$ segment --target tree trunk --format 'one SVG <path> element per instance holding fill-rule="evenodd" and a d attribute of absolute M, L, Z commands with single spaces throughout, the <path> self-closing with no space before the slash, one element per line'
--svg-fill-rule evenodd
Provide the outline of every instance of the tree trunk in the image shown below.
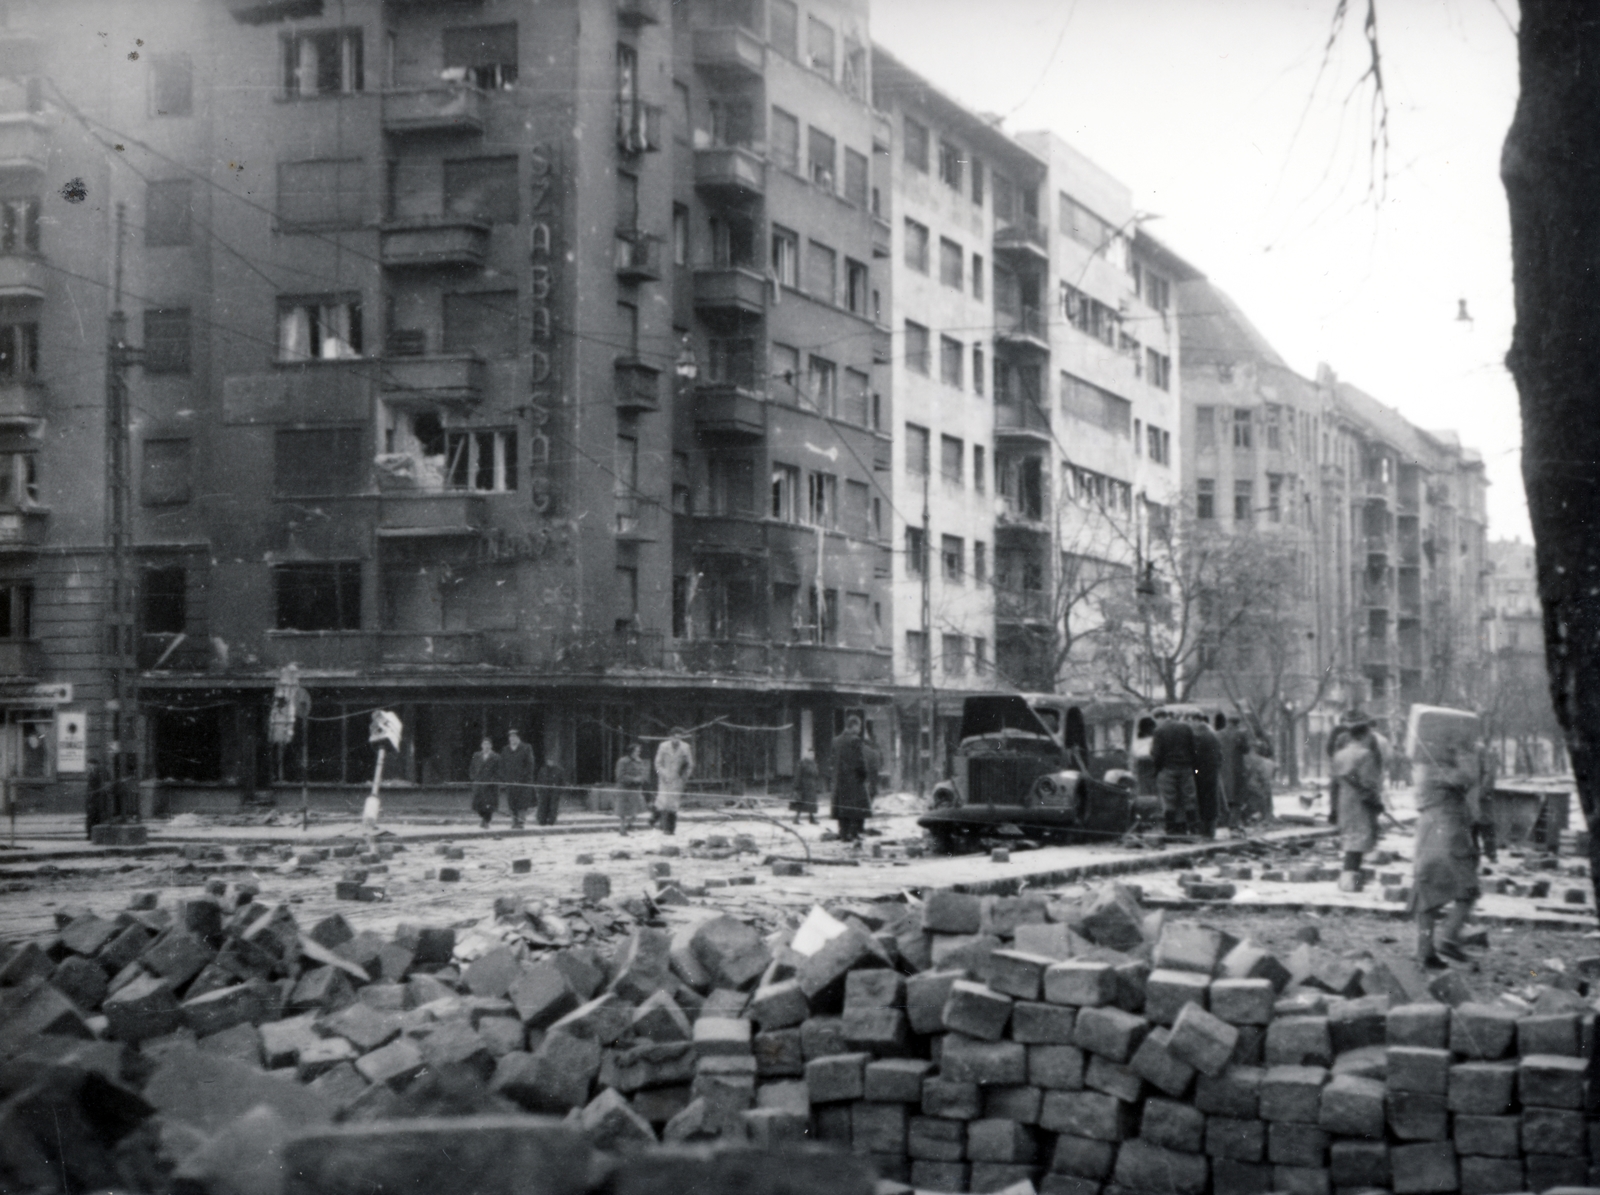
<path fill-rule="evenodd" d="M 1543 609 L 1551 698 L 1568 747 L 1590 837 L 1589 866 L 1600 906 L 1600 836 L 1595 833 L 1600 770 L 1600 319 L 1600 12 L 1587 0 L 1522 0 L 1519 40 L 1520 98 L 1502 155 L 1502 179 L 1509 196 L 1516 322 L 1508 363 L 1519 390 L 1523 427 L 1522 467 L 1536 549 L 1538 583 Z"/>

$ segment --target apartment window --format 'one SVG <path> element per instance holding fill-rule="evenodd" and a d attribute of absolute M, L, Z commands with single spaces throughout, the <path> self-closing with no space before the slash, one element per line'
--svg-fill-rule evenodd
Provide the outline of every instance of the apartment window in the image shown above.
<path fill-rule="evenodd" d="M 359 561 L 337 561 L 333 562 L 307 562 L 277 565 L 272 569 L 276 601 L 276 626 L 278 630 L 313 631 L 359 630 L 361 623 L 361 566 Z"/>
<path fill-rule="evenodd" d="M 958 192 L 963 189 L 964 160 L 958 147 L 948 142 L 939 141 L 939 178 L 945 185 Z"/>
<path fill-rule="evenodd" d="M 832 26 L 812 16 L 807 17 L 807 65 L 814 71 L 831 81 L 835 78 L 835 32 Z"/>
<path fill-rule="evenodd" d="M 317 359 L 343 359 L 360 357 L 363 353 L 362 308 L 359 299 L 338 296 L 318 296 L 314 297 L 280 298 L 278 307 L 279 361 L 305 361 Z"/>
<path fill-rule="evenodd" d="M 33 586 L 28 583 L 0 585 L 0 638 L 11 640 L 23 640 L 32 638 L 31 614 L 33 602 Z"/>
<path fill-rule="evenodd" d="M 985 260 L 981 254 L 973 253 L 971 265 L 972 285 L 972 293 L 974 298 L 980 300 L 984 299 L 985 289 L 984 280 Z"/>
<path fill-rule="evenodd" d="M 925 560 L 925 546 L 922 528 L 908 525 L 905 529 L 905 555 L 906 575 L 913 577 L 922 576 Z"/>
<path fill-rule="evenodd" d="M 312 496 L 352 493 L 363 489 L 367 480 L 368 438 L 366 429 L 354 427 L 305 429 L 278 429 L 274 436 L 274 493 L 288 496 Z"/>
<path fill-rule="evenodd" d="M 832 305 L 836 302 L 837 290 L 837 255 L 834 249 L 813 240 L 808 242 L 807 253 L 805 290 L 811 297 L 821 302 Z"/>
<path fill-rule="evenodd" d="M 191 354 L 190 309 L 146 309 L 143 314 L 144 366 L 146 374 L 169 374 L 188 375 L 191 369 Z"/>
<path fill-rule="evenodd" d="M 191 244 L 192 181 L 188 179 L 151 181 L 147 186 L 145 212 L 145 244 L 151 247 L 181 246 Z M 5 203 L 2 210 L 5 216 L 4 239 L 6 252 L 16 252 L 25 247 L 31 250 L 38 250 L 37 200 L 18 201 L 12 200 Z M 20 222 L 24 231 L 23 244 L 14 244 L 13 229 Z M 23 203 L 31 204 L 31 211 L 13 213 L 14 206 Z"/>
<path fill-rule="evenodd" d="M 870 384 L 869 375 L 857 370 L 846 368 L 844 374 L 843 406 L 841 412 L 841 417 L 851 424 L 865 427 L 868 423 L 869 413 L 868 409 Z"/>
<path fill-rule="evenodd" d="M 771 155 L 775 165 L 792 173 L 799 173 L 799 156 L 800 126 L 797 116 L 775 106 L 771 110 Z"/>
<path fill-rule="evenodd" d="M 1254 509 L 1253 488 L 1253 482 L 1249 480 L 1240 480 L 1235 482 L 1234 493 L 1234 518 L 1236 522 L 1245 523 L 1253 522 Z"/>
<path fill-rule="evenodd" d="M 758 513 L 755 501 L 754 479 L 756 475 L 752 461 L 747 456 L 715 454 L 709 457 L 707 463 L 708 485 L 710 500 L 710 513 L 721 515 L 752 515 Z"/>
<path fill-rule="evenodd" d="M 481 291 L 443 295 L 443 346 L 446 353 L 468 353 L 485 358 L 515 356 L 521 348 L 517 331 L 517 295 L 515 291 Z"/>
<path fill-rule="evenodd" d="M 1169 280 L 1153 272 L 1148 266 L 1136 264 L 1134 272 L 1135 292 L 1149 306 L 1159 311 L 1166 311 L 1170 306 L 1170 284 Z"/>
<path fill-rule="evenodd" d="M 864 318 L 870 317 L 868 305 L 869 301 L 869 275 L 868 268 L 865 264 L 846 258 L 846 306 L 850 312 Z"/>
<path fill-rule="evenodd" d="M 1268 521 L 1274 524 L 1282 522 L 1282 502 L 1284 477 L 1280 474 L 1269 474 L 1267 478 L 1268 483 L 1267 512 Z"/>
<path fill-rule="evenodd" d="M 1171 360 L 1168 355 L 1159 353 L 1153 349 L 1146 349 L 1146 379 L 1152 386 L 1165 391 L 1170 389 L 1170 378 Z"/>
<path fill-rule="evenodd" d="M 1170 433 L 1152 424 L 1146 427 L 1148 451 L 1148 456 L 1152 463 L 1163 465 L 1170 465 Z"/>
<path fill-rule="evenodd" d="M 961 676 L 965 674 L 966 641 L 964 635 L 945 633 L 942 637 L 942 666 L 944 674 L 948 676 Z"/>
<path fill-rule="evenodd" d="M 958 487 L 962 486 L 964 479 L 964 443 L 961 439 L 944 435 L 941 439 L 941 476 L 948 483 Z"/>
<path fill-rule="evenodd" d="M 837 414 L 838 386 L 838 371 L 836 363 L 813 354 L 809 357 L 807 381 L 809 395 L 818 412 L 828 417 Z"/>
<path fill-rule="evenodd" d="M 768 0 L 769 42 L 774 51 L 792 60 L 798 60 L 798 10 L 792 0 Z"/>
<path fill-rule="evenodd" d="M 975 582 L 981 584 L 986 582 L 988 577 L 987 544 L 983 541 L 973 541 L 973 575 Z"/>
<path fill-rule="evenodd" d="M 837 148 L 835 138 L 812 126 L 808 132 L 808 176 L 815 185 L 832 193 L 835 188 Z"/>
<path fill-rule="evenodd" d="M 779 285 L 791 287 L 798 287 L 799 240 L 798 233 L 774 224 L 771 236 L 771 269 Z"/>
<path fill-rule="evenodd" d="M 946 238 L 940 238 L 940 280 L 943 285 L 959 290 L 964 288 L 963 266 L 964 262 L 964 251 L 960 245 Z"/>
<path fill-rule="evenodd" d="M 994 199 L 994 214 L 997 221 L 1003 225 L 1015 220 L 1017 205 L 1017 193 L 1015 185 L 1009 177 L 995 172 L 992 176 Z"/>
<path fill-rule="evenodd" d="M 672 219 L 672 248 L 673 262 L 675 266 L 688 266 L 690 259 L 690 225 L 688 208 L 680 204 L 674 204 Z"/>
<path fill-rule="evenodd" d="M 847 148 L 844 151 L 844 198 L 849 202 L 861 208 L 868 207 L 868 159 L 857 151 Z"/>
<path fill-rule="evenodd" d="M 974 344 L 972 354 L 972 368 L 973 392 L 977 395 L 984 395 L 986 386 L 986 365 L 984 349 L 980 344 Z"/>
<path fill-rule="evenodd" d="M 986 488 L 986 451 L 984 446 L 975 444 L 973 448 L 973 489 L 980 494 L 984 493 Z"/>
<path fill-rule="evenodd" d="M 719 337 L 708 340 L 708 382 L 729 384 L 752 391 L 766 391 L 766 380 L 762 367 L 765 363 L 758 358 L 755 339 L 748 337 Z"/>
<path fill-rule="evenodd" d="M 484 90 L 502 90 L 514 87 L 518 77 L 518 29 L 515 23 L 447 28 L 443 32 L 444 65 L 447 72 L 460 72 L 467 81 Z"/>
<path fill-rule="evenodd" d="M 140 500 L 146 506 L 176 505 L 186 503 L 191 500 L 191 451 L 190 440 L 186 438 L 147 439 L 143 442 L 140 478 Z"/>
<path fill-rule="evenodd" d="M 940 347 L 941 379 L 944 384 L 960 389 L 963 385 L 963 370 L 965 350 L 961 342 L 946 336 L 940 336 Z"/>
<path fill-rule="evenodd" d="M 785 522 L 799 522 L 800 470 L 794 466 L 776 463 L 772 466 L 771 479 L 771 503 L 770 514 L 773 519 Z"/>
<path fill-rule="evenodd" d="M 929 329 L 908 319 L 905 323 L 904 341 L 905 339 L 904 362 L 908 369 L 926 376 L 931 373 L 930 346 L 930 338 Z"/>
<path fill-rule="evenodd" d="M 974 675 L 983 676 L 988 675 L 989 667 L 988 640 L 982 637 L 974 637 L 973 642 L 972 655 Z"/>
<path fill-rule="evenodd" d="M 905 636 L 906 642 L 906 653 L 910 667 L 917 669 L 923 668 L 929 661 L 927 636 L 923 632 L 917 631 L 907 631 Z"/>
<path fill-rule="evenodd" d="M 799 349 L 773 341 L 769 349 L 769 387 L 774 397 L 793 405 L 797 404 L 801 379 Z"/>
<path fill-rule="evenodd" d="M 673 81 L 673 97 L 674 109 L 672 118 L 674 139 L 678 143 L 689 144 L 692 136 L 691 98 L 689 89 L 684 83 Z"/>
<path fill-rule="evenodd" d="M 903 126 L 904 160 L 907 165 L 923 173 L 927 173 L 929 169 L 930 136 L 927 127 L 909 116 L 903 116 Z"/>
<path fill-rule="evenodd" d="M 284 231 L 361 227 L 366 217 L 367 174 L 365 161 L 359 159 L 338 159 L 279 163 L 278 168 L 278 219 Z"/>
<path fill-rule="evenodd" d="M 1276 451 L 1282 449 L 1281 423 L 1282 407 L 1278 404 L 1267 403 L 1263 408 L 1263 418 L 1265 445 L 1266 449 Z"/>
<path fill-rule="evenodd" d="M 807 476 L 807 522 L 814 526 L 828 528 L 836 526 L 837 508 L 837 477 L 831 474 L 814 472 Z"/>
<path fill-rule="evenodd" d="M 286 94 L 292 97 L 306 98 L 322 95 L 357 92 L 363 89 L 363 39 L 361 30 L 357 28 L 287 34 L 282 41 L 283 80 Z"/>
<path fill-rule="evenodd" d="M 144 634 L 180 634 L 186 630 L 186 569 L 180 565 L 148 566 L 141 570 L 139 594 L 139 625 Z"/>
<path fill-rule="evenodd" d="M 1232 428 L 1233 432 L 1233 445 L 1235 449 L 1249 449 L 1253 447 L 1253 434 L 1252 413 L 1249 408 L 1235 408 L 1233 414 Z"/>
<path fill-rule="evenodd" d="M 154 116 L 186 117 L 192 115 L 193 105 L 191 60 L 187 54 L 160 54 L 150 56 L 151 111 Z"/>
<path fill-rule="evenodd" d="M 1143 424 L 1142 420 L 1134 419 L 1133 424 L 1133 447 L 1135 455 L 1137 456 L 1142 454 L 1143 434 Z"/>
<path fill-rule="evenodd" d="M 674 514 L 688 515 L 693 513 L 693 493 L 690 459 L 688 453 L 674 452 L 672 458 L 671 491 L 671 508 Z"/>
<path fill-rule="evenodd" d="M 1196 406 L 1195 410 L 1196 450 L 1211 450 L 1216 448 L 1216 408 L 1212 406 Z"/>
<path fill-rule="evenodd" d="M 871 535 L 871 505 L 869 487 L 866 483 L 847 479 L 845 490 L 845 506 L 843 514 L 844 526 L 850 534 L 864 538 Z"/>
<path fill-rule="evenodd" d="M 905 452 L 906 471 L 910 474 L 927 474 L 930 463 L 930 434 L 928 429 L 908 422 L 905 426 L 906 433 Z"/>
<path fill-rule="evenodd" d="M 905 240 L 904 259 L 906 266 L 924 274 L 929 273 L 929 229 L 925 225 L 906 217 L 905 222 Z"/>
<path fill-rule="evenodd" d="M 964 542 L 961 537 L 946 535 L 941 537 L 941 553 L 942 573 L 944 580 L 956 583 L 963 583 L 965 575 L 965 551 Z"/>
<path fill-rule="evenodd" d="M 508 492 L 518 489 L 518 455 L 517 432 L 512 430 L 454 430 L 446 432 L 446 483 L 449 488 L 485 492 Z M 630 477 L 628 488 L 631 495 L 634 483 Z"/>
<path fill-rule="evenodd" d="M 444 207 L 447 215 L 473 217 L 493 223 L 516 223 L 519 215 L 518 159 L 513 155 L 444 161 Z"/>

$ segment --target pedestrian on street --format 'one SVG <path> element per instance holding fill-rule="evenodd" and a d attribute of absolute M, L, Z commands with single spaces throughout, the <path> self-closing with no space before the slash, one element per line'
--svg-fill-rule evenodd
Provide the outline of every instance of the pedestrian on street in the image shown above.
<path fill-rule="evenodd" d="M 1411 910 L 1416 915 L 1418 930 L 1418 962 L 1426 968 L 1443 969 L 1446 965 L 1440 956 L 1460 962 L 1470 961 L 1460 943 L 1460 934 L 1480 892 L 1477 875 L 1477 853 L 1473 830 L 1482 821 L 1477 792 L 1483 776 L 1476 752 L 1468 742 L 1442 744 L 1427 760 L 1416 796 L 1417 820 L 1414 853 L 1414 874 Z M 1434 927 L 1442 918 L 1443 926 L 1436 944 Z"/>
<path fill-rule="evenodd" d="M 469 765 L 469 779 L 472 783 L 471 804 L 473 811 L 480 817 L 482 828 L 488 829 L 499 802 L 500 756 L 494 751 L 491 737 L 486 734 L 481 741 L 480 751 L 472 756 Z"/>
<path fill-rule="evenodd" d="M 1375 733 L 1367 720 L 1349 721 L 1344 727 L 1344 744 L 1333 757 L 1331 773 L 1339 795 L 1338 823 L 1344 856 L 1339 882 L 1340 891 L 1353 893 L 1361 890 L 1360 871 L 1363 856 L 1375 848 L 1378 838 L 1378 820 L 1383 811 L 1382 789 L 1384 762 Z"/>
<path fill-rule="evenodd" d="M 1246 817 L 1245 782 L 1247 771 L 1246 758 L 1250 752 L 1249 737 L 1244 730 L 1239 714 L 1227 715 L 1225 727 L 1217 733 L 1221 754 L 1221 764 L 1219 772 L 1219 785 L 1233 824 L 1240 824 Z"/>
<path fill-rule="evenodd" d="M 96 759 L 90 763 L 87 773 L 86 796 L 86 836 L 91 842 L 95 825 L 111 821 L 115 813 L 113 791 L 106 772 L 100 761 Z"/>
<path fill-rule="evenodd" d="M 1227 802 L 1220 791 L 1220 776 L 1222 764 L 1222 748 L 1220 740 L 1202 711 L 1191 716 L 1191 729 L 1194 740 L 1196 760 L 1196 794 L 1200 835 L 1208 839 L 1214 838 L 1219 820 L 1226 821 Z"/>
<path fill-rule="evenodd" d="M 811 824 L 817 824 L 816 816 L 819 806 L 819 794 L 822 784 L 819 768 L 812 748 L 808 746 L 804 750 L 796 769 L 794 795 L 791 807 L 795 812 L 794 822 L 799 825 L 803 816 L 808 817 Z"/>
<path fill-rule="evenodd" d="M 539 767 L 535 778 L 534 791 L 536 802 L 536 820 L 538 825 L 553 826 L 557 824 L 561 800 L 566 783 L 566 776 L 552 752 Z"/>
<path fill-rule="evenodd" d="M 615 799 L 616 811 L 622 835 L 629 835 L 634 819 L 641 814 L 644 808 L 644 789 L 649 780 L 650 766 L 642 757 L 640 744 L 635 740 L 617 762 L 615 770 L 616 795 Z"/>
<path fill-rule="evenodd" d="M 518 729 L 508 731 L 507 745 L 499 760 L 499 779 L 511 817 L 513 830 L 523 828 L 525 811 L 533 803 L 534 795 L 532 786 L 535 779 L 536 763 L 531 746 L 523 742 Z"/>
<path fill-rule="evenodd" d="M 1156 786 L 1163 808 L 1165 829 L 1168 834 L 1179 835 L 1195 833 L 1198 829 L 1195 739 L 1189 723 L 1174 717 L 1165 709 L 1155 714 L 1157 725 L 1151 741 L 1151 760 L 1156 772 Z"/>
<path fill-rule="evenodd" d="M 872 727 L 869 722 L 864 728 L 863 745 L 865 765 L 868 773 L 867 782 L 869 802 L 878 795 L 878 779 L 882 761 L 882 753 L 876 742 L 872 732 Z"/>
<path fill-rule="evenodd" d="M 687 732 L 681 727 L 673 727 L 669 738 L 658 747 L 654 761 L 657 778 L 657 810 L 661 827 L 667 835 L 675 835 L 678 814 L 686 784 L 694 772 L 695 762 L 692 748 L 686 740 Z"/>
<path fill-rule="evenodd" d="M 832 799 L 832 815 L 838 822 L 840 840 L 856 844 L 860 841 L 866 817 L 870 815 L 871 805 L 868 783 L 868 767 L 866 747 L 861 735 L 861 719 L 854 714 L 847 718 L 845 730 L 832 743 L 833 784 Z"/>

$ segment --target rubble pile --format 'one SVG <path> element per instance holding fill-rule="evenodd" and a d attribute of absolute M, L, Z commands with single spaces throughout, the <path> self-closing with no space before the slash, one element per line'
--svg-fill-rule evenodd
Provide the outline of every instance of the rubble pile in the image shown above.
<path fill-rule="evenodd" d="M 526 909 L 514 895 L 497 900 L 492 923 L 470 929 L 402 924 L 385 938 L 333 914 L 307 927 L 250 888 L 116 914 L 62 914 L 57 934 L 0 953 L 0 1189 L 236 1190 L 253 1163 L 268 1171 L 253 1191 L 277 1192 L 284 1172 L 304 1191 L 386 1149 L 408 1157 L 405 1134 L 442 1133 L 469 1147 L 525 1123 L 548 1135 L 512 1149 L 596 1149 L 613 1156 L 661 1146 L 733 1146 L 767 1155 L 818 1143 L 860 1156 L 887 1183 L 938 1191 L 1038 1190 L 1056 1195 L 1318 1195 L 1370 1189 L 1479 1195 L 1588 1184 L 1600 1134 L 1584 1120 L 1595 1007 L 1571 989 L 1477 1002 L 1456 971 L 1435 980 L 1302 945 L 1285 960 L 1214 928 L 1142 909 L 1135 889 L 1112 883 L 1071 901 L 1036 893 L 993 898 L 939 890 L 920 900 L 816 908 L 797 924 L 755 923 L 703 907 L 674 909 L 670 927 L 646 899 L 608 900 L 594 884 L 577 917 Z M 575 1163 L 576 1191 L 603 1179 L 618 1191 L 684 1190 L 696 1184 L 666 1161 L 621 1175 Z M 858 1189 L 860 1171 L 844 1169 L 828 1192 Z M 743 1189 L 783 1188 L 764 1170 Z M 572 921 L 592 927 L 585 940 L 560 928 Z"/>

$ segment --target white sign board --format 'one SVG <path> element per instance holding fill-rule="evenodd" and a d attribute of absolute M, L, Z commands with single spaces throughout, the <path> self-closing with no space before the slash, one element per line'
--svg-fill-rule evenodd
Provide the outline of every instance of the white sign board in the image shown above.
<path fill-rule="evenodd" d="M 56 717 L 57 746 L 56 759 L 57 774 L 77 773 L 81 774 L 87 771 L 87 713 L 80 710 L 58 710 Z"/>

